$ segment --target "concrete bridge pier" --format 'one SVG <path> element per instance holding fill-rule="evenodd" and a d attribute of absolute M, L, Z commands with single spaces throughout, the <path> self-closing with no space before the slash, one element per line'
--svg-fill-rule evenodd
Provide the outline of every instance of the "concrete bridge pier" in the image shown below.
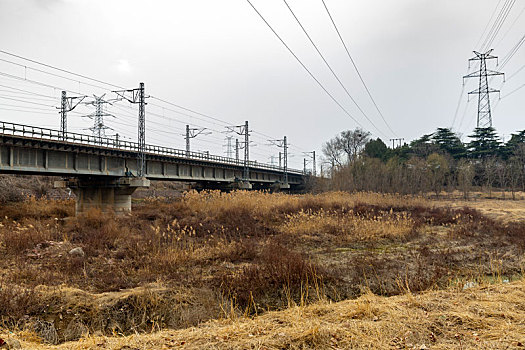
<path fill-rule="evenodd" d="M 233 186 L 235 189 L 244 190 L 251 190 L 253 186 L 252 185 L 248 180 L 237 180 L 236 178 L 236 180 L 233 185 Z"/>
<path fill-rule="evenodd" d="M 60 188 L 69 188 L 76 194 L 76 215 L 81 214 L 93 208 L 97 208 L 104 212 L 113 212 L 118 215 L 131 212 L 131 195 L 138 187 L 149 187 L 150 181 L 145 178 L 135 178 L 131 177 L 113 178 L 108 179 L 95 177 L 89 178 L 80 177 L 82 178 L 73 178 L 55 182 L 55 187 Z"/>
<path fill-rule="evenodd" d="M 290 190 L 290 185 L 289 183 L 285 183 L 278 181 L 280 182 L 276 182 L 271 186 L 271 190 L 275 192 L 286 191 Z"/>

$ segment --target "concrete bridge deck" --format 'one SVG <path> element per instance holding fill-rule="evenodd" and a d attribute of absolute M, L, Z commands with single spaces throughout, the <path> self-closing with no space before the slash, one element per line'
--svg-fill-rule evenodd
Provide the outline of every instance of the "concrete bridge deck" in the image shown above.
<path fill-rule="evenodd" d="M 70 187 L 81 193 L 80 187 L 105 192 L 100 188 L 125 188 L 127 193 L 132 188 L 147 186 L 150 180 L 185 181 L 195 182 L 202 188 L 216 189 L 243 188 L 268 189 L 275 185 L 285 188 L 296 188 L 304 185 L 304 174 L 297 170 L 288 170 L 287 181 L 284 176 L 284 169 L 277 166 L 250 161 L 246 164 L 249 170 L 249 177 L 243 179 L 244 161 L 205 153 L 194 152 L 153 145 L 145 145 L 145 178 L 140 181 L 136 178 L 137 173 L 138 143 L 75 133 L 61 133 L 61 131 L 11 123 L 0 122 L 0 173 L 61 176 L 68 179 L 61 185 Z"/>

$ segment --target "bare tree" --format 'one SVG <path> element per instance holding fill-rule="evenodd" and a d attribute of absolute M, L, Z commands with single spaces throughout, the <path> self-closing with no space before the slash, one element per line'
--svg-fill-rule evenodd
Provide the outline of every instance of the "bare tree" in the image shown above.
<path fill-rule="evenodd" d="M 502 198 L 505 199 L 505 190 L 507 185 L 508 177 L 508 169 L 506 165 L 503 161 L 498 161 L 495 166 L 495 170 L 498 180 L 499 185 L 501 189 L 502 194 Z"/>
<path fill-rule="evenodd" d="M 516 199 L 515 194 L 519 187 L 520 182 L 523 174 L 523 165 L 518 157 L 514 156 L 514 157 L 510 158 L 508 162 L 507 161 L 508 171 L 507 169 L 509 183 L 513 199 Z"/>
<path fill-rule="evenodd" d="M 521 169 L 520 174 L 520 179 L 522 190 L 525 191 L 525 143 L 520 143 L 516 148 L 514 152 L 515 158 L 516 158 L 517 166 Z"/>
<path fill-rule="evenodd" d="M 343 151 L 339 146 L 339 141 L 337 137 L 335 138 L 330 140 L 326 142 L 323 146 L 322 151 L 328 162 L 330 162 L 333 166 L 335 165 L 342 166 L 342 162 L 341 159 L 343 152 Z"/>
<path fill-rule="evenodd" d="M 370 133 L 359 128 L 354 129 L 356 130 L 351 130 L 343 131 L 337 139 L 339 148 L 343 150 L 347 155 L 349 163 L 350 162 L 355 160 L 361 150 L 369 140 L 371 134 Z"/>
<path fill-rule="evenodd" d="M 487 188 L 489 193 L 489 197 L 491 197 L 493 184 L 495 180 L 496 176 L 497 161 L 496 157 L 492 156 L 488 156 L 490 157 L 485 158 L 482 163 L 483 175 L 485 185 Z"/>
<path fill-rule="evenodd" d="M 439 197 L 439 195 L 444 188 L 446 179 L 449 173 L 449 165 L 447 159 L 442 155 L 435 153 L 428 156 L 426 164 L 428 169 L 430 184 L 431 189 L 435 192 L 437 197 Z"/>
<path fill-rule="evenodd" d="M 469 161 L 465 159 L 461 159 L 458 164 L 457 179 L 458 185 L 462 191 L 464 196 L 464 199 L 468 200 L 468 195 L 470 191 L 475 174 L 474 167 Z"/>

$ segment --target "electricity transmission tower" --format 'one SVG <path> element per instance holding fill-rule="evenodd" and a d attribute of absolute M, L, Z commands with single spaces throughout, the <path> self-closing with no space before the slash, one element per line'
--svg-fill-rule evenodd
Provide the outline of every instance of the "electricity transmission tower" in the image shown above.
<path fill-rule="evenodd" d="M 62 91 L 61 100 L 60 114 L 61 118 L 60 128 L 60 132 L 62 139 L 65 139 L 65 135 L 67 132 L 67 113 L 75 109 L 82 101 L 87 96 L 73 97 L 67 97 L 66 91 Z M 76 98 L 78 100 L 74 105 L 73 102 Z"/>
<path fill-rule="evenodd" d="M 189 125 L 186 125 L 186 132 L 184 136 L 185 136 L 186 146 L 186 156 L 189 157 L 190 153 L 190 139 L 197 137 L 199 135 L 208 135 L 212 133 L 210 132 L 205 132 L 206 128 L 192 128 L 191 129 Z"/>
<path fill-rule="evenodd" d="M 86 103 L 87 105 L 91 105 L 95 107 L 95 112 L 91 114 L 86 116 L 93 120 L 93 127 L 89 128 L 100 144 L 102 143 L 102 139 L 106 137 L 106 130 L 110 128 L 104 124 L 104 117 L 114 117 L 113 115 L 106 112 L 104 107 L 106 104 L 110 104 L 110 102 L 104 99 L 105 95 L 105 94 L 99 96 L 93 95 L 94 100 Z"/>
<path fill-rule="evenodd" d="M 126 90 L 114 91 L 121 99 L 124 99 L 131 103 L 135 104 L 139 104 L 138 127 L 138 149 L 137 158 L 138 176 L 143 178 L 145 169 L 145 104 L 146 106 L 145 98 L 146 100 L 144 84 L 145 83 L 141 82 L 138 88 Z"/>
<path fill-rule="evenodd" d="M 283 160 L 283 165 L 284 184 L 288 184 L 288 149 L 287 136 L 284 136 L 283 139 L 272 140 L 268 140 L 270 143 L 278 147 L 283 148 L 284 159 Z M 279 165 L 281 168 L 281 152 L 279 152 Z"/>
<path fill-rule="evenodd" d="M 479 70 L 464 76 L 463 79 L 470 78 L 479 78 L 479 84 L 478 88 L 468 93 L 469 95 L 474 94 L 478 94 L 477 128 L 483 128 L 492 127 L 492 118 L 489 93 L 501 92 L 500 91 L 489 87 L 488 76 L 495 76 L 504 75 L 504 73 L 487 69 L 487 60 L 497 59 L 497 56 L 493 56 L 492 53 L 493 49 L 491 49 L 484 53 L 480 53 L 474 50 L 475 57 L 469 59 L 469 68 L 472 61 L 479 61 Z"/>
<path fill-rule="evenodd" d="M 233 154 L 233 148 L 232 141 L 233 137 L 231 136 L 227 136 L 226 138 L 227 144 L 223 145 L 223 147 L 226 147 L 226 151 L 225 151 L 227 158 L 232 158 Z"/>
<path fill-rule="evenodd" d="M 239 141 L 236 137 L 235 148 L 235 158 L 237 162 L 239 159 L 239 150 L 240 148 Z"/>

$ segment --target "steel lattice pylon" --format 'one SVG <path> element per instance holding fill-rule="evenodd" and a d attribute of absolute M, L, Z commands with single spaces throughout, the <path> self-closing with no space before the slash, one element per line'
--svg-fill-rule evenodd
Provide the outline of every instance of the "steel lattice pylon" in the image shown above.
<path fill-rule="evenodd" d="M 483 128 L 492 127 L 492 117 L 490 101 L 490 93 L 498 92 L 500 91 L 489 87 L 488 77 L 491 76 L 505 75 L 503 73 L 487 69 L 487 60 L 493 59 L 497 59 L 497 56 L 491 55 L 492 49 L 484 53 L 474 52 L 476 56 L 473 58 L 469 59 L 469 66 L 472 61 L 480 61 L 480 66 L 479 70 L 464 76 L 463 79 L 470 78 L 479 78 L 479 88 L 468 93 L 469 95 L 474 94 L 478 94 L 477 128 Z"/>
<path fill-rule="evenodd" d="M 111 129 L 104 124 L 104 117 L 109 116 L 114 117 L 105 111 L 104 105 L 111 102 L 104 100 L 105 94 L 100 96 L 93 95 L 94 101 L 89 102 L 86 104 L 95 106 L 95 112 L 86 116 L 93 119 L 93 125 L 90 129 L 95 137 L 101 142 L 106 138 L 106 132 L 105 134 L 106 129 Z"/>

